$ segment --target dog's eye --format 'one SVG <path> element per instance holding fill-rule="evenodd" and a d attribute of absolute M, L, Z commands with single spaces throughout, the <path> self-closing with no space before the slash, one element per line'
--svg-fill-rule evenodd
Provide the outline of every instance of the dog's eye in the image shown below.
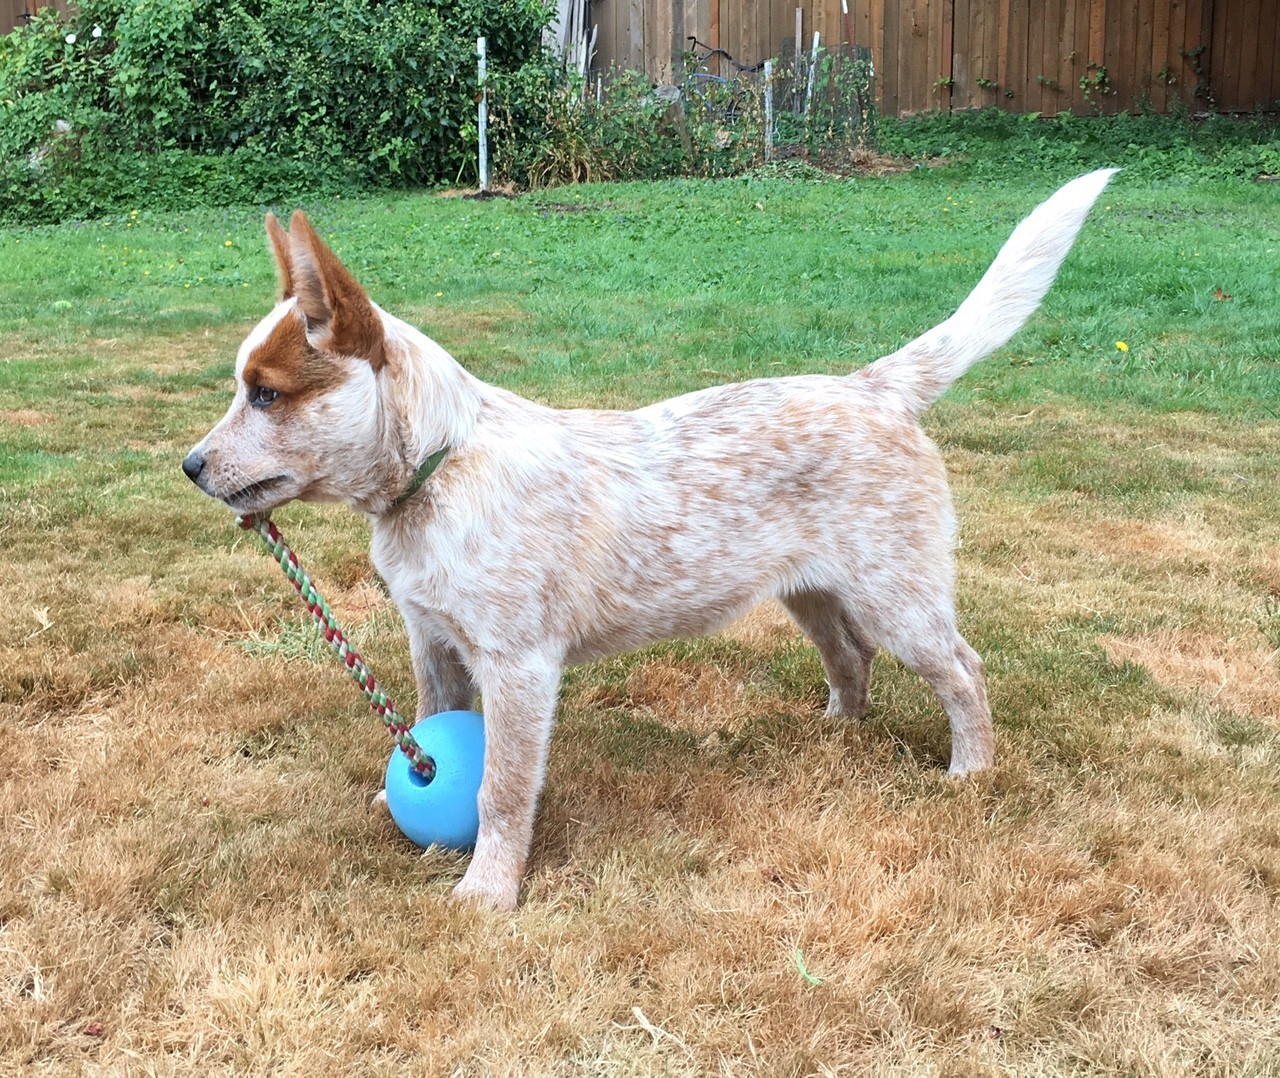
<path fill-rule="evenodd" d="M 268 407 L 278 398 L 278 393 L 276 390 L 263 386 L 259 386 L 254 388 L 250 395 L 250 401 L 254 406 L 264 408 Z"/>

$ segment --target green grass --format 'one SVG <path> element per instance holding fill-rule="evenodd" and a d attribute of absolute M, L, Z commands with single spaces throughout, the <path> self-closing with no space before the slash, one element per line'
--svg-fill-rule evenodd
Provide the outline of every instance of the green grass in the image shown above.
<path fill-rule="evenodd" d="M 630 401 L 728 378 L 813 370 L 843 370 L 865 362 L 951 311 L 1033 199 L 1050 192 L 1056 180 L 1006 191 L 932 171 L 891 181 L 804 184 L 746 179 L 571 189 L 486 204 L 408 195 L 309 206 L 317 224 L 384 306 L 425 324 L 480 374 L 549 400 L 618 390 Z M 1087 228 L 1088 243 L 1070 260 L 1043 316 L 1000 357 L 958 388 L 962 397 L 1013 400 L 1047 392 L 1099 400 L 1120 397 L 1145 408 L 1238 411 L 1280 397 L 1271 334 L 1280 251 L 1279 192 L 1273 185 L 1222 184 L 1172 190 L 1127 182 L 1122 174 Z M 259 313 L 272 280 L 256 209 L 170 215 L 147 214 L 59 229 L 0 230 L 0 317 L 14 355 L 4 383 L 25 392 L 102 392 L 119 377 L 72 346 L 52 379 L 48 364 L 21 364 L 23 344 L 36 348 L 148 332 L 195 333 L 243 323 Z M 212 355 L 197 369 L 128 372 L 129 382 L 161 392 L 206 388 L 225 374 L 230 357 Z M 450 341 L 447 327 L 462 318 L 486 331 Z"/>
<path fill-rule="evenodd" d="M 226 409 L 236 346 L 276 294 L 259 209 L 151 212 L 56 227 L 0 229 L 0 581 L 9 627 L 0 647 L 0 860 L 1 1070 L 165 1067 L 212 1073 L 313 1072 L 640 1073 L 1271 1073 L 1280 1054 L 1280 748 L 1276 650 L 1280 635 L 1280 357 L 1277 348 L 1280 189 L 1244 181 L 1168 184 L 1122 173 L 1097 208 L 1042 309 L 1015 341 L 968 375 L 924 419 L 946 456 L 961 520 L 958 596 L 963 630 L 986 660 L 1001 763 L 987 782 L 948 782 L 946 724 L 926 687 L 888 655 L 876 658 L 871 712 L 861 724 L 825 719 L 822 671 L 813 650 L 767 609 L 723 636 L 661 644 L 567 673 L 523 909 L 508 920 L 445 907 L 462 859 L 413 850 L 365 806 L 386 761 L 386 737 L 312 632 L 280 571 L 180 474 L 181 456 Z M 328 200 L 305 209 L 383 307 L 420 325 L 480 376 L 554 404 L 630 405 L 737 377 L 852 370 L 950 314 L 1017 222 L 1067 175 L 995 183 L 962 166 L 828 184 L 756 178 L 574 188 L 485 203 L 420 195 Z M 408 711 L 412 683 L 403 628 L 367 563 L 367 523 L 336 507 L 290 507 L 276 515 L 353 640 Z"/>

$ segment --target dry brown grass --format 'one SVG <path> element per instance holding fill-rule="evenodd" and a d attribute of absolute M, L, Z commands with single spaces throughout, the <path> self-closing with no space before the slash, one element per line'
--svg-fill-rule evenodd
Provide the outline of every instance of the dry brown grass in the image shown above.
<path fill-rule="evenodd" d="M 946 447 L 964 523 L 960 589 L 966 631 L 988 660 L 1001 764 L 981 782 L 945 779 L 946 724 L 925 688 L 890 659 L 878 659 L 871 716 L 859 725 L 824 718 L 819 664 L 777 608 L 762 608 L 715 640 L 670 644 L 569 675 L 528 884 L 519 913 L 495 917 L 445 903 L 464 860 L 413 849 L 369 803 L 388 752 L 385 735 L 332 661 L 309 638 L 292 592 L 251 540 L 189 490 L 176 465 L 184 449 L 223 404 L 220 392 L 133 394 L 125 384 L 103 407 L 4 406 L 0 424 L 81 455 L 82 467 L 52 472 L 3 505 L 1 583 L 9 629 L 0 648 L 0 864 L 0 1072 L 40 1074 L 1273 1074 L 1280 1070 L 1280 532 L 1274 483 L 1280 428 L 1210 418 L 944 405 L 931 422 Z M 340 510 L 289 509 L 280 522 L 381 677 L 397 688 L 412 683 L 399 623 L 367 565 L 364 525 Z M 137 445 L 128 468 L 78 448 L 90 438 Z M 144 342 L 127 342 L 128 357 L 106 363 L 149 364 Z M 1104 451 L 1110 489 L 1091 463 L 1094 446 Z M 1077 463 L 1046 474 L 1035 459 Z"/>

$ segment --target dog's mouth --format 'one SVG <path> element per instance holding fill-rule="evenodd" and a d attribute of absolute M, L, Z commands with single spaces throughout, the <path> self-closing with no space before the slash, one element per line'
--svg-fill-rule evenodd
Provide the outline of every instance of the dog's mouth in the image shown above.
<path fill-rule="evenodd" d="M 281 474 L 248 485 L 222 498 L 225 504 L 239 511 L 264 509 L 270 507 L 270 494 L 289 479 L 288 475 Z"/>

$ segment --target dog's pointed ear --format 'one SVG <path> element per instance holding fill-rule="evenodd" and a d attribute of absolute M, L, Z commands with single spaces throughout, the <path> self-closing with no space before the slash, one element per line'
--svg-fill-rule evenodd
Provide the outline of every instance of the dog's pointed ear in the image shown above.
<path fill-rule="evenodd" d="M 328 350 L 368 359 L 376 371 L 385 363 L 385 339 L 382 321 L 368 296 L 344 265 L 318 235 L 303 212 L 299 210 L 292 215 L 288 240 L 290 255 L 290 283 L 299 308 L 307 323 L 308 333 L 317 335 Z"/>
<path fill-rule="evenodd" d="M 267 212 L 265 220 L 265 226 L 277 266 L 277 274 L 281 289 L 283 299 L 291 298 L 295 294 L 292 278 L 292 260 L 289 235 L 273 213 Z"/>

